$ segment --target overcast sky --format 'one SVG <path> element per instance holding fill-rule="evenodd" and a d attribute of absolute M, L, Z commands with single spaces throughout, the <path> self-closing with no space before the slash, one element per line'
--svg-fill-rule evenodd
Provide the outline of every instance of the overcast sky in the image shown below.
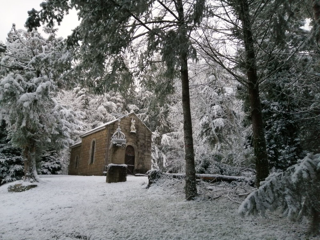
<path fill-rule="evenodd" d="M 16 29 L 25 29 L 24 25 L 28 16 L 27 12 L 33 8 L 39 11 L 40 7 L 40 3 L 45 0 L 0 0 L 0 42 L 5 43 L 8 32 L 10 31 L 13 23 L 17 24 L 16 25 Z M 68 36 L 71 32 L 71 30 L 77 26 L 77 16 L 75 11 L 71 11 L 70 14 L 65 17 L 61 25 L 56 28 L 59 28 L 58 35 L 64 37 Z"/>

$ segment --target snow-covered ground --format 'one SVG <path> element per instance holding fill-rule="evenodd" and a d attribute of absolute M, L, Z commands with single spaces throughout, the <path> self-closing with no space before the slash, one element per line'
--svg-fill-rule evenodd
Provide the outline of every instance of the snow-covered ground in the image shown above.
<path fill-rule="evenodd" d="M 112 239 L 191 239 L 242 240 L 247 239 L 283 240 L 308 239 L 304 234 L 307 227 L 303 224 L 295 224 L 271 214 L 268 219 L 262 218 L 241 218 L 237 213 L 238 203 L 231 197 L 221 194 L 227 191 L 221 184 L 211 186 L 210 192 L 216 194 L 217 199 L 202 196 L 197 201 L 184 201 L 183 184 L 175 179 L 156 184 L 147 189 L 147 177 L 138 177 L 128 176 L 127 182 L 107 184 L 104 177 L 98 176 L 52 176 L 41 176 L 42 181 L 38 187 L 25 192 L 11 193 L 7 191 L 9 184 L 0 187 L 0 239 L 4 240 L 87 239 L 93 240 Z"/>

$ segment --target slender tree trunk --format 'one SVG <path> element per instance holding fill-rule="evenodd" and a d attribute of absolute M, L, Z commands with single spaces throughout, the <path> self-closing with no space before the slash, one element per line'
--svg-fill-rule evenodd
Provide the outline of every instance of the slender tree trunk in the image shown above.
<path fill-rule="evenodd" d="M 191 117 L 190 98 L 189 88 L 188 65 L 187 61 L 188 59 L 188 44 L 187 31 L 186 26 L 184 20 L 184 16 L 183 5 L 181 0 L 177 0 L 177 10 L 179 18 L 179 27 L 178 31 L 180 44 L 180 53 L 179 55 L 180 59 L 182 90 L 182 102 L 184 121 L 184 132 L 185 154 L 186 167 L 185 170 L 186 171 L 185 188 L 186 200 L 193 200 L 197 194 L 196 183 L 195 167 L 194 158 L 194 151 L 192 131 L 192 122 Z"/>
<path fill-rule="evenodd" d="M 32 170 L 32 175 L 31 175 L 33 180 L 39 182 L 40 182 L 40 180 L 39 176 L 37 172 L 36 159 L 36 154 L 34 150 L 31 156 L 32 156 L 31 163 L 32 161 L 32 165 L 31 172 Z"/>
<path fill-rule="evenodd" d="M 318 235 L 319 234 L 320 226 L 320 212 L 318 211 L 313 207 L 312 208 L 312 213 L 310 225 L 309 229 L 309 233 L 314 235 Z"/>
<path fill-rule="evenodd" d="M 320 0 L 312 0 L 313 2 L 313 12 L 315 24 L 314 28 L 315 28 L 315 39 L 318 46 L 319 48 L 320 40 Z M 316 210 L 320 210 L 319 209 L 315 209 L 313 206 L 312 210 L 312 214 L 310 226 L 309 231 L 312 234 L 319 234 L 320 224 L 320 212 Z M 320 203 L 320 195 L 317 191 L 317 195 L 318 203 Z"/>
<path fill-rule="evenodd" d="M 256 184 L 258 188 L 260 185 L 260 181 L 264 180 L 269 174 L 268 162 L 265 137 L 261 104 L 259 94 L 259 84 L 257 72 L 255 51 L 254 48 L 254 44 L 250 18 L 248 0 L 239 0 L 239 16 L 241 21 L 242 21 L 243 39 L 245 47 L 247 76 L 249 84 L 248 88 L 250 101 L 251 113 L 252 124 L 253 130 L 253 135 L 254 151 L 256 163 L 256 170 L 257 174 L 256 179 Z"/>
<path fill-rule="evenodd" d="M 185 172 L 186 170 L 185 189 L 186 199 L 191 200 L 197 195 L 196 182 L 195 168 L 194 157 L 194 151 L 192 131 L 192 125 L 190 105 L 189 84 L 188 69 L 181 69 L 182 93 L 182 100 L 184 120 L 184 131 L 185 153 L 185 157 L 186 165 Z M 188 61 L 182 56 L 181 59 L 185 64 Z"/>
<path fill-rule="evenodd" d="M 320 44 L 320 28 L 319 30 L 320 26 L 320 1 L 318 0 L 312 0 L 313 13 L 315 24 L 314 29 L 315 27 L 315 35 L 316 39 L 315 39 L 318 45 Z"/>
<path fill-rule="evenodd" d="M 265 137 L 263 122 L 262 111 L 260 102 L 258 85 L 255 86 L 257 87 L 249 86 L 249 94 L 251 110 L 251 115 L 253 132 L 253 136 L 254 152 L 256 164 L 256 184 L 258 188 L 260 185 L 260 181 L 263 181 L 267 177 L 269 173 L 268 160 L 266 148 L 266 144 Z"/>
<path fill-rule="evenodd" d="M 30 168 L 31 163 L 30 162 L 29 151 L 29 147 L 26 147 L 23 152 L 24 162 L 24 181 L 30 181 L 30 175 L 31 175 L 30 171 L 31 167 Z"/>

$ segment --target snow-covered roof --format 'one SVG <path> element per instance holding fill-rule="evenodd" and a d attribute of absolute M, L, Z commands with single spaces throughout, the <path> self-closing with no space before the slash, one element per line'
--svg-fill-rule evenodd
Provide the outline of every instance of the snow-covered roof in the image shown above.
<path fill-rule="evenodd" d="M 115 119 L 117 120 L 113 120 L 106 123 L 100 126 L 86 132 L 80 135 L 81 139 L 82 138 L 89 135 L 97 132 L 105 128 L 107 127 L 105 126 L 107 126 L 119 120 L 120 119 Z"/>
<path fill-rule="evenodd" d="M 124 115 L 119 118 L 108 122 L 102 125 L 91 130 L 80 135 L 81 138 L 85 137 L 89 135 L 97 132 L 104 129 L 105 128 L 109 125 L 123 118 L 133 114 L 140 120 L 147 129 L 151 132 L 151 131 L 140 119 L 134 112 L 131 112 L 131 113 Z"/>
<path fill-rule="evenodd" d="M 74 148 L 80 146 L 82 142 L 80 141 L 70 146 L 70 148 Z"/>

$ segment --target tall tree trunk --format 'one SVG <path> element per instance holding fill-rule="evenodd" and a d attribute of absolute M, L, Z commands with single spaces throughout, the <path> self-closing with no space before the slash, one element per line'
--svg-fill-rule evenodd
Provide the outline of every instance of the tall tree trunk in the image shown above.
<path fill-rule="evenodd" d="M 243 39 L 245 47 L 246 59 L 246 64 L 247 76 L 249 84 L 248 88 L 250 101 L 251 113 L 252 124 L 253 130 L 253 135 L 254 151 L 256 163 L 256 184 L 258 188 L 260 185 L 260 181 L 264 180 L 268 176 L 269 172 L 268 164 L 268 160 L 266 148 L 266 143 L 264 130 L 261 104 L 259 94 L 259 84 L 257 72 L 255 51 L 254 48 L 254 44 L 250 18 L 248 0 L 239 0 L 239 16 L 242 23 Z"/>
<path fill-rule="evenodd" d="M 318 211 L 313 207 L 312 206 L 311 212 L 312 216 L 311 214 L 311 220 L 309 228 L 309 230 L 308 230 L 310 234 L 314 234 L 315 235 L 319 234 L 320 224 L 320 212 Z"/>
<path fill-rule="evenodd" d="M 36 156 L 35 149 L 36 149 L 34 144 L 31 144 L 31 146 L 26 146 L 24 150 L 23 149 L 24 165 L 24 181 L 29 181 L 27 182 L 34 181 L 39 181 L 39 178 L 36 169 Z"/>
<path fill-rule="evenodd" d="M 177 10 L 179 18 L 179 27 L 178 31 L 179 37 L 180 49 L 179 47 L 180 53 L 179 55 L 180 59 L 180 67 L 182 87 L 182 102 L 184 121 L 184 132 L 185 154 L 186 167 L 185 169 L 186 173 L 185 186 L 185 190 L 186 200 L 193 200 L 197 194 L 196 183 L 195 167 L 194 158 L 194 151 L 192 131 L 192 122 L 191 117 L 190 98 L 189 88 L 188 65 L 187 61 L 188 59 L 188 42 L 186 25 L 184 21 L 184 16 L 183 5 L 181 0 L 177 0 Z"/>
<path fill-rule="evenodd" d="M 320 0 L 312 0 L 313 2 L 312 6 L 313 8 L 313 13 L 315 24 L 314 29 L 315 27 L 315 35 L 316 39 L 315 39 L 317 44 L 319 45 L 320 43 L 320 28 L 319 30 L 320 26 Z"/>
<path fill-rule="evenodd" d="M 313 0 L 313 12 L 315 24 L 314 28 L 315 28 L 315 39 L 318 46 L 319 48 L 320 42 L 320 0 Z M 312 234 L 317 234 L 319 233 L 320 223 L 320 211 L 317 211 L 320 209 L 314 209 L 316 208 L 312 207 L 312 213 L 310 226 L 309 231 Z M 317 193 L 317 198 L 319 204 L 320 202 L 320 194 L 318 191 Z"/>
<path fill-rule="evenodd" d="M 31 170 L 32 172 L 31 176 L 34 181 L 40 182 L 40 180 L 39 176 L 37 172 L 36 160 L 36 156 L 35 147 L 34 150 L 32 154 L 31 155 L 32 159 L 31 157 L 31 164 L 32 162 L 31 168 L 32 166 Z"/>
<path fill-rule="evenodd" d="M 31 173 L 30 168 L 31 170 L 30 164 L 31 166 L 30 160 L 29 153 L 30 155 L 29 148 L 30 147 L 25 147 L 24 151 L 23 149 L 24 165 L 24 181 L 30 181 L 30 177 Z"/>
<path fill-rule="evenodd" d="M 186 163 L 185 172 L 186 170 L 185 188 L 186 200 L 192 200 L 197 195 L 196 182 L 195 168 L 194 157 L 194 151 L 192 131 L 192 125 L 190 105 L 189 85 L 188 70 L 181 67 L 182 94 L 182 100 L 184 120 L 184 131 L 185 153 L 185 159 Z M 187 63 L 187 58 L 181 55 L 181 62 Z"/>

